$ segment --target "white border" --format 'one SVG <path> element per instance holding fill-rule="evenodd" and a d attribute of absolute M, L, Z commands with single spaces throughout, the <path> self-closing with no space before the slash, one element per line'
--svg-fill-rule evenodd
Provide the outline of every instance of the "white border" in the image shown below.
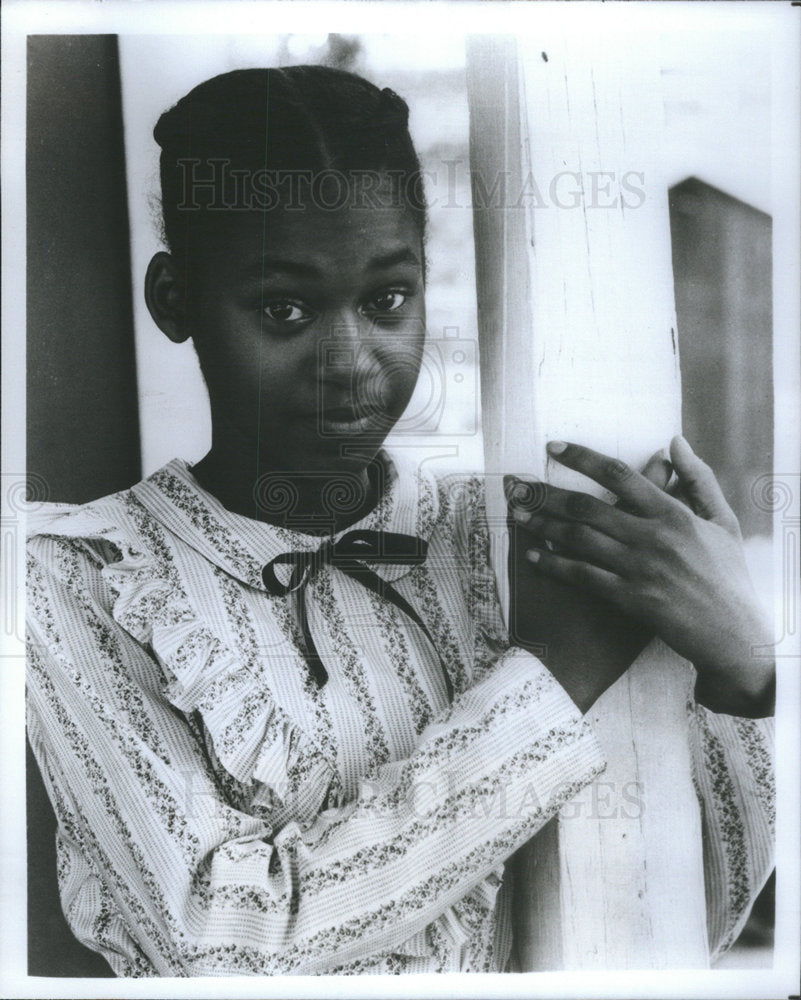
<path fill-rule="evenodd" d="M 801 10 L 786 5 L 755 2 L 715 3 L 584 4 L 492 2 L 454 2 L 340 2 L 212 0 L 84 0 L 6 0 L 2 8 L 3 296 L 3 538 L 21 537 L 24 526 L 7 489 L 24 470 L 25 354 L 25 308 L 20 289 L 25 288 L 25 36 L 29 33 L 183 33 L 189 23 L 193 33 L 236 33 L 304 31 L 310 23 L 343 32 L 448 32 L 456 15 L 462 30 L 484 33 L 529 33 L 541 27 L 590 30 L 599 19 L 614 20 L 627 31 L 655 31 L 678 24 L 714 35 L 717 27 L 736 14 L 739 24 L 770 32 L 773 70 L 773 116 L 774 168 L 771 182 L 774 194 L 775 383 L 777 403 L 776 472 L 792 481 L 797 516 L 801 413 L 799 362 L 801 234 L 798 179 L 801 175 L 801 117 L 799 107 Z M 777 930 L 774 970 L 548 973 L 476 977 L 463 975 L 390 978 L 293 978 L 113 980 L 36 979 L 23 974 L 26 966 L 24 780 L 24 677 L 22 651 L 16 638 L 3 642 L 3 714 L 0 747 L 4 764 L 0 834 L 2 933 L 0 956 L 3 997 L 406 997 L 411 995 L 438 997 L 687 997 L 779 1000 L 799 990 L 799 805 L 801 684 L 796 636 L 780 662 L 778 726 L 781 734 L 779 760 Z M 781 523 L 777 514 L 777 578 L 781 571 Z M 20 582 L 21 561 L 12 566 Z M 18 593 L 15 608 L 23 607 Z"/>

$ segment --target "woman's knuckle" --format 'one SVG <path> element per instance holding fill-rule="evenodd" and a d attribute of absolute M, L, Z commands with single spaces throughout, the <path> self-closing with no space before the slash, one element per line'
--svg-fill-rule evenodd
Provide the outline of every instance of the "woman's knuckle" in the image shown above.
<path fill-rule="evenodd" d="M 688 546 L 697 546 L 702 542 L 708 531 L 709 527 L 712 523 L 691 511 L 688 511 L 685 519 L 677 526 L 678 530 L 674 529 L 677 547 Z"/>
<path fill-rule="evenodd" d="M 636 551 L 629 551 L 626 555 L 626 559 L 625 563 L 628 575 L 637 580 L 647 579 L 651 574 L 654 563 L 655 546 L 649 544 L 649 550 L 646 552 Z"/>
<path fill-rule="evenodd" d="M 675 546 L 676 542 L 675 535 L 675 528 L 672 522 L 664 521 L 660 523 L 650 532 L 648 542 L 648 556 L 659 556 L 671 551 Z"/>
<path fill-rule="evenodd" d="M 663 522 L 667 529 L 682 531 L 686 528 L 695 517 L 691 510 L 682 503 L 677 503 L 672 505 L 660 515 Z"/>
<path fill-rule="evenodd" d="M 623 482 L 629 479 L 633 472 L 632 468 L 622 460 L 618 458 L 606 458 L 603 463 L 603 472 L 608 478 L 618 482 Z"/>
<path fill-rule="evenodd" d="M 631 599 L 639 608 L 643 612 L 650 615 L 654 615 L 658 613 L 661 607 L 661 603 L 662 589 L 654 582 L 648 581 L 641 584 L 641 586 L 631 592 Z"/>

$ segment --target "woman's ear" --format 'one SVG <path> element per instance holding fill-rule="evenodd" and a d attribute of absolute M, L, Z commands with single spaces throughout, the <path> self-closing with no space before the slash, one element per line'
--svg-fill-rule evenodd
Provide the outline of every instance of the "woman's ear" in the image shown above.
<path fill-rule="evenodd" d="M 185 307 L 184 281 L 176 260 L 167 252 L 159 252 L 152 259 L 148 267 L 145 282 L 145 300 L 151 316 L 161 330 L 172 342 L 179 343 L 186 341 L 190 336 Z"/>

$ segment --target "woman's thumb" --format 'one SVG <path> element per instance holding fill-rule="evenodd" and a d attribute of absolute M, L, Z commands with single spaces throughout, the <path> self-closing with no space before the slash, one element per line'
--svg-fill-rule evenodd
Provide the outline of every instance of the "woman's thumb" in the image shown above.
<path fill-rule="evenodd" d="M 714 474 L 708 465 L 697 456 L 683 436 L 678 435 L 670 442 L 670 454 L 672 463 L 683 491 L 694 512 L 704 519 L 714 521 L 731 532 L 739 535 L 739 525 L 737 519 L 726 500 Z"/>
<path fill-rule="evenodd" d="M 647 479 L 663 491 L 667 489 L 669 483 L 673 473 L 673 469 L 664 447 L 650 457 L 646 464 L 643 468 L 641 474 Z"/>

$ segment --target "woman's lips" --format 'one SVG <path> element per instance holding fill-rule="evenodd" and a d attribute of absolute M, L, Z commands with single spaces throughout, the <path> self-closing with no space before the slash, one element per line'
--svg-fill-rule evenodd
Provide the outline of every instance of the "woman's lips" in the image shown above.
<path fill-rule="evenodd" d="M 322 411 L 309 415 L 307 419 L 313 422 L 316 428 L 325 435 L 351 435 L 363 433 L 369 430 L 388 430 L 394 422 L 386 413 L 375 409 L 366 409 L 346 406 L 328 408 Z"/>
<path fill-rule="evenodd" d="M 326 408 L 322 411 L 321 415 L 324 420 L 329 420 L 346 423 L 356 421 L 370 414 L 368 410 L 353 406 L 345 405 L 343 406 Z"/>

